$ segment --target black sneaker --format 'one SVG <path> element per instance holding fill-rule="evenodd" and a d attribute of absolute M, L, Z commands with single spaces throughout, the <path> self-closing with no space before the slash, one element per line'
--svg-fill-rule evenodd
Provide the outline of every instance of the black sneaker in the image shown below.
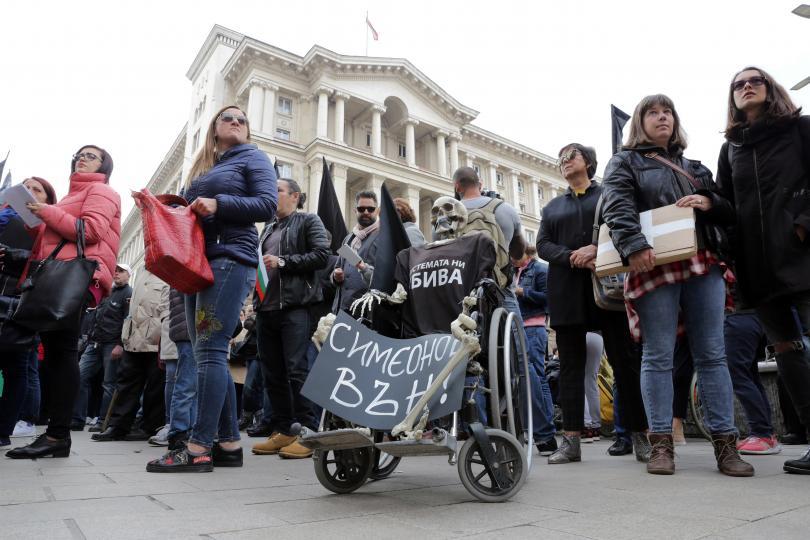
<path fill-rule="evenodd" d="M 243 467 L 243 451 L 241 447 L 234 450 L 227 450 L 223 448 L 218 444 L 215 444 L 212 451 L 214 467 Z"/>
<path fill-rule="evenodd" d="M 623 437 L 619 437 L 608 449 L 608 454 L 612 456 L 619 456 L 628 455 L 633 453 L 633 446 L 632 441 Z"/>
<path fill-rule="evenodd" d="M 784 463 L 783 470 L 788 473 L 810 475 L 810 448 L 808 448 L 802 456 L 797 459 L 789 460 Z"/>
<path fill-rule="evenodd" d="M 558 445 L 555 437 L 552 438 L 544 442 L 540 442 L 536 444 L 536 446 L 541 456 L 548 456 L 558 449 Z"/>
<path fill-rule="evenodd" d="M 173 472 L 213 472 L 213 457 L 210 451 L 198 455 L 190 453 L 184 445 L 182 448 L 170 451 L 162 457 L 149 462 L 146 467 L 146 472 L 156 472 L 160 473 Z"/>

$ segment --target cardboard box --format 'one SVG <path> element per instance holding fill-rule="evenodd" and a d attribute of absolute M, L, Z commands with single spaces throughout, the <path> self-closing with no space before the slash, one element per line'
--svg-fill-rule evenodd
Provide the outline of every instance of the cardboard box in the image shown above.
<path fill-rule="evenodd" d="M 697 244 L 694 212 L 693 208 L 680 208 L 673 204 L 639 214 L 642 231 L 646 237 L 648 244 L 654 248 L 656 257 L 656 266 L 672 262 L 688 259 L 694 256 L 697 252 Z M 620 256 L 611 239 L 607 225 L 600 226 L 595 274 L 600 277 L 629 271 L 629 267 L 623 265 Z"/>

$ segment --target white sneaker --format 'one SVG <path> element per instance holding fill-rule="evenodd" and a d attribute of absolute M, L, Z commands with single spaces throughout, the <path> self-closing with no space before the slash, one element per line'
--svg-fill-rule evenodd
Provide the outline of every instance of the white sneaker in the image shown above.
<path fill-rule="evenodd" d="M 20 420 L 16 424 L 13 432 L 10 437 L 14 438 L 31 437 L 36 436 L 36 428 L 34 424 L 30 423 Z"/>
<path fill-rule="evenodd" d="M 148 439 L 148 442 L 150 445 L 162 447 L 168 446 L 169 425 L 165 425 L 164 427 L 159 430 L 156 434 Z"/>

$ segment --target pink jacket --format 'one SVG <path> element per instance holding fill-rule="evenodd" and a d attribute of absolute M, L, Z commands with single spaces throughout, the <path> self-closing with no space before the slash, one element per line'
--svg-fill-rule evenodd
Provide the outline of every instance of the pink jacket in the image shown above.
<path fill-rule="evenodd" d="M 46 258 L 55 248 L 63 238 L 69 241 L 58 254 L 57 259 L 68 260 L 77 257 L 76 234 L 76 218 L 82 218 L 85 223 L 85 256 L 100 263 L 93 277 L 103 292 L 102 296 L 107 296 L 111 289 L 120 239 L 121 203 L 119 194 L 106 184 L 106 176 L 99 173 L 73 173 L 70 178 L 70 186 L 68 194 L 56 204 L 44 207 L 39 214 L 44 224 L 39 226 L 37 240 L 32 252 L 32 260 L 40 260 Z"/>

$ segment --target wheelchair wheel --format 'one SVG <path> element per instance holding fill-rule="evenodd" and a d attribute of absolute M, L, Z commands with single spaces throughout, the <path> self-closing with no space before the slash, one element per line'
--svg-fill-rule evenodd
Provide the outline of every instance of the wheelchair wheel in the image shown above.
<path fill-rule="evenodd" d="M 373 456 L 374 465 L 368 479 L 375 481 L 387 478 L 392 474 L 399 464 L 401 460 L 401 457 L 392 456 L 374 447 Z M 374 442 L 382 442 L 383 438 L 383 433 L 377 432 L 374 436 Z"/>
<path fill-rule="evenodd" d="M 351 493 L 363 485 L 369 477 L 374 466 L 373 448 L 366 447 L 347 450 L 316 450 L 313 455 L 316 476 L 321 484 L 330 491 L 339 494 Z"/>
<path fill-rule="evenodd" d="M 700 397 L 697 373 L 694 373 L 690 386 L 690 408 L 694 422 L 699 431 L 706 439 L 711 441 L 711 435 L 705 420 L 705 412 Z"/>
<path fill-rule="evenodd" d="M 472 437 L 465 442 L 458 455 L 458 470 L 461 481 L 465 488 L 474 496 L 483 502 L 505 502 L 520 490 L 528 474 L 528 465 L 524 449 L 514 436 L 502 430 L 494 429 L 486 429 L 497 458 L 498 466 L 504 471 L 507 478 L 507 486 L 498 486 L 492 475 L 487 469 L 478 442 Z"/>

